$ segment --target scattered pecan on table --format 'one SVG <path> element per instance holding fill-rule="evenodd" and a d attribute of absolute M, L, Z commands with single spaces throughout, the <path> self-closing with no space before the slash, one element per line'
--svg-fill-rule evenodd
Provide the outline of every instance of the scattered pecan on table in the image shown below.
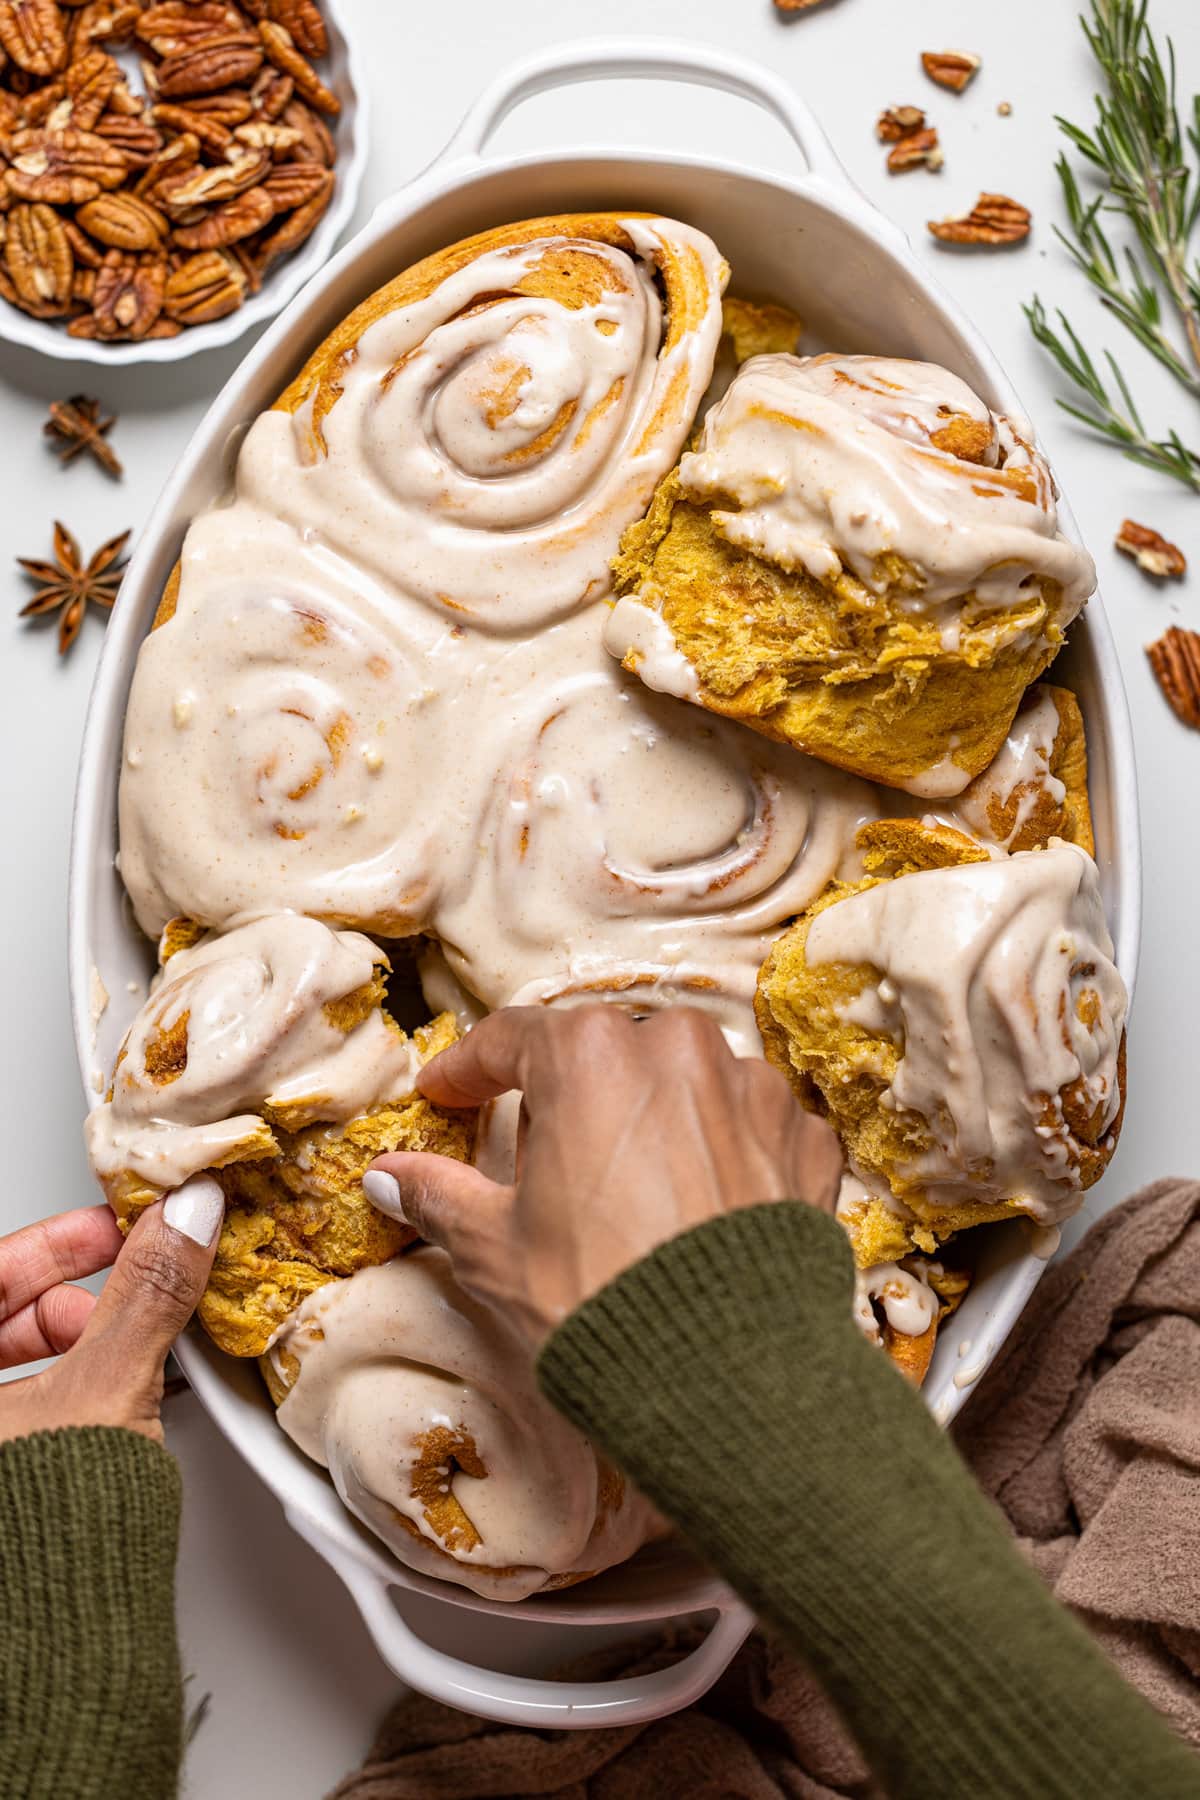
<path fill-rule="evenodd" d="M 329 51 L 327 29 L 316 0 L 69 0 L 0 0 L 0 298 L 38 318 L 64 321 L 71 336 L 105 341 L 157 338 L 224 316 L 258 290 L 275 262 L 301 245 L 329 205 L 335 185 L 336 142 L 326 120 L 336 118 L 341 105 L 315 66 Z M 133 47 L 141 61 L 143 91 L 136 92 L 113 50 Z"/>
<path fill-rule="evenodd" d="M 1115 548 L 1132 557 L 1144 572 L 1158 579 L 1182 579 L 1187 573 L 1187 560 L 1181 549 L 1152 528 L 1127 519 L 1122 524 L 1114 540 Z"/>
<path fill-rule="evenodd" d="M 982 192 L 968 215 L 928 222 L 928 229 L 934 237 L 949 244 L 978 247 L 1001 247 L 1016 244 L 1029 236 L 1033 217 L 1027 208 L 1006 196 Z"/>

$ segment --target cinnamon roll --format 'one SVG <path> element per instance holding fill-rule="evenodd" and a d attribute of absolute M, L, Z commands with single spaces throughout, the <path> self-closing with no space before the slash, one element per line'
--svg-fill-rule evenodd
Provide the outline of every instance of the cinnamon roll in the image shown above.
<path fill-rule="evenodd" d="M 1025 423 L 993 414 L 962 380 L 933 365 L 866 357 L 769 355 L 749 360 L 705 421 L 698 445 L 661 485 L 646 519 L 630 527 L 614 567 L 619 598 L 605 630 L 608 648 L 643 680 L 872 780 L 932 798 L 959 793 L 999 751 L 1026 686 L 1048 665 L 1095 583 L 1092 560 L 1058 531 L 1053 481 Z"/>
<path fill-rule="evenodd" d="M 296 915 L 273 915 L 175 952 L 121 1046 L 108 1099 L 90 1114 L 85 1130 L 91 1162 L 120 1221 L 126 1228 L 143 1208 L 199 1171 L 214 1171 L 230 1203 L 210 1283 L 198 1309 L 201 1321 L 221 1347 L 236 1355 L 260 1355 L 276 1325 L 304 1295 L 330 1278 L 391 1256 L 414 1235 L 370 1206 L 361 1192 L 361 1175 L 374 1156 L 391 1149 L 425 1149 L 468 1159 L 473 1142 L 473 1117 L 441 1113 L 415 1094 L 416 1070 L 457 1035 L 448 1015 L 408 1039 L 391 1021 L 383 1007 L 386 958 L 369 940 Z"/>
<path fill-rule="evenodd" d="M 1074 1211 L 1113 1153 L 1123 1111 L 1125 990 L 1114 964 L 1093 861 L 1082 848 L 1055 840 L 1047 849 L 981 857 L 977 846 L 944 845 L 945 865 L 830 888 L 779 941 L 763 966 L 756 1005 L 768 1057 L 789 1076 L 802 1103 L 829 1116 L 868 1192 L 858 1230 L 870 1229 L 874 1245 L 859 1248 L 859 1262 L 893 1260 L 906 1243 L 931 1245 L 963 1227 L 1018 1213 L 1052 1225 Z"/>
<path fill-rule="evenodd" d="M 263 1367 L 285 1433 L 329 1472 L 344 1503 L 412 1569 L 463 1585 L 490 1599 L 516 1601 L 536 1592 L 575 1583 L 628 1557 L 664 1528 L 654 1511 L 541 1395 L 528 1348 L 503 1318 L 459 1289 L 444 1251 L 425 1247 L 325 1287 L 307 1299 L 275 1334 Z"/>
<path fill-rule="evenodd" d="M 219 928 L 250 911 L 287 908 L 394 937 L 432 928 L 438 903 L 440 820 L 458 801 L 463 686 L 469 673 L 486 695 L 489 665 L 502 666 L 507 647 L 604 598 L 622 530 L 640 515 L 682 446 L 713 369 L 727 269 L 711 241 L 687 225 L 650 215 L 585 214 L 532 220 L 482 233 L 429 257 L 370 296 L 322 345 L 273 408 L 255 421 L 238 452 L 233 499 L 194 520 L 136 668 L 127 719 L 120 803 L 121 867 L 140 925 L 153 937 L 179 912 Z"/>

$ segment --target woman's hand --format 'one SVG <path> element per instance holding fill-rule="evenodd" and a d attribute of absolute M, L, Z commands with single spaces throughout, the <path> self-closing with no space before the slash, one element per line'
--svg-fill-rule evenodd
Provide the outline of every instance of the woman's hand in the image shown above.
<path fill-rule="evenodd" d="M 425 1152 L 381 1156 L 363 1180 L 368 1199 L 450 1253 L 460 1283 L 514 1318 L 535 1348 L 580 1303 L 658 1244 L 726 1210 L 788 1197 L 832 1210 L 840 1177 L 841 1153 L 831 1128 L 802 1110 L 782 1075 L 757 1059 L 736 1059 L 713 1020 L 693 1008 L 669 1008 L 637 1023 L 616 1007 L 599 1004 L 560 1012 L 515 1007 L 491 1015 L 423 1068 L 417 1081 L 427 1099 L 447 1107 L 473 1106 L 518 1088 L 524 1096 L 525 1128 L 516 1185 L 501 1186 L 468 1165 Z"/>
<path fill-rule="evenodd" d="M 106 1205 L 65 1212 L 0 1238 L 0 1367 L 14 1367 L 52 1355 L 60 1360 L 35 1375 L 0 1385 L 0 1441 L 62 1426 L 105 1425 L 126 1427 L 161 1442 L 160 1406 L 165 1358 L 207 1283 L 223 1214 L 222 1192 L 213 1178 L 200 1175 L 142 1214 L 126 1240 Z M 98 1298 L 71 1283 L 111 1265 L 113 1271 Z"/>

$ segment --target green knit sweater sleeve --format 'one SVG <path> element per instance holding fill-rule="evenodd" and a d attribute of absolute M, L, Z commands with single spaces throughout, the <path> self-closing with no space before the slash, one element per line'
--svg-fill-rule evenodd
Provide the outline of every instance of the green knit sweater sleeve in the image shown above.
<path fill-rule="evenodd" d="M 161 1800 L 176 1793 L 182 1746 L 182 1694 L 174 1612 L 174 1573 L 182 1492 L 178 1467 L 167 1451 L 131 1431 L 108 1427 L 80 1427 L 39 1433 L 0 1444 L 0 1795 L 28 1800 Z"/>
<path fill-rule="evenodd" d="M 1020 1558 L 995 1513 L 918 1397 L 856 1329 L 851 1318 L 852 1262 L 843 1232 L 832 1219 L 798 1203 L 784 1202 L 732 1212 L 662 1246 L 578 1309 L 553 1333 L 541 1355 L 539 1373 L 548 1396 L 624 1470 L 746 1599 L 801 1654 L 832 1696 L 889 1794 L 900 1800 L 972 1795 L 972 1800 L 1121 1800 L 1200 1795 L 1200 1764 L 1121 1678 Z"/>

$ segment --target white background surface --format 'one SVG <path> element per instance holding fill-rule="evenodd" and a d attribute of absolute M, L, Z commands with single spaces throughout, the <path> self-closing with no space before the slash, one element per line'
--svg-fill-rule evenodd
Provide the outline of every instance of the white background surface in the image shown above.
<path fill-rule="evenodd" d="M 360 35 L 371 84 L 373 150 L 358 220 L 435 155 L 475 91 L 508 61 L 562 37 L 621 32 L 717 42 L 768 63 L 815 105 L 854 180 L 905 228 L 988 338 L 1026 399 L 1095 557 L 1126 674 L 1138 747 L 1146 872 L 1144 952 L 1131 1039 L 1129 1108 L 1121 1148 L 1088 1213 L 1162 1173 L 1197 1173 L 1194 1009 L 1200 999 L 1195 923 L 1200 877 L 1200 738 L 1176 724 L 1155 689 L 1141 647 L 1173 621 L 1200 626 L 1200 499 L 1092 442 L 1053 406 L 1057 374 L 1031 341 L 1019 305 L 1034 292 L 1068 310 L 1094 351 L 1107 343 L 1120 353 L 1156 430 L 1176 423 L 1187 441 L 1200 443 L 1200 413 L 1107 322 L 1051 236 L 1058 210 L 1055 111 L 1085 121 L 1093 78 L 1071 0 L 1015 0 L 988 8 L 947 0 L 837 0 L 785 24 L 766 0 L 608 0 L 603 12 L 557 0 L 460 0 L 456 7 L 414 8 L 345 0 L 348 25 Z M 144 521 L 158 488 L 206 405 L 238 360 L 238 347 L 153 371 L 73 369 L 0 344 L 1 616 L 6 623 L 0 783 L 7 826 L 2 896 L 6 1007 L 0 1037 L 7 1142 L 0 1229 L 92 1197 L 78 1130 L 83 1108 L 68 1022 L 64 946 L 69 819 L 79 737 L 101 626 L 92 616 L 68 662 L 58 664 L 51 636 L 14 623 L 27 592 L 10 555 L 48 555 L 52 518 L 63 517 L 89 552 L 109 534 Z M 188 1761 L 188 1795 L 300 1800 L 320 1794 L 365 1751 L 376 1720 L 396 1689 L 332 1574 L 290 1534 L 277 1507 L 185 1396 L 170 1409 L 169 1441 L 183 1461 L 186 1496 L 179 1608 L 185 1663 L 212 1708 Z M 790 168 L 799 155 L 781 130 L 738 101 L 693 90 L 606 84 L 534 101 L 504 125 L 497 142 L 515 149 L 593 141 L 705 149 Z M 127 469 L 119 486 L 84 461 L 61 473 L 39 435 L 47 403 L 82 388 L 122 415 L 114 440 Z M 967 208 L 981 188 L 1008 193 L 1034 209 L 1035 235 L 1021 250 L 994 255 L 945 253 L 925 233 L 924 220 Z M 888 178 L 872 123 L 885 104 L 922 103 L 943 135 L 945 171 Z M 1185 585 L 1158 589 L 1109 548 L 1127 513 L 1179 542 L 1198 567 Z M 1150 0 L 1153 19 L 1175 36 L 1184 95 L 1200 87 L 1200 19 L 1193 0 Z M 952 46 L 980 52 L 984 70 L 961 98 L 930 86 L 919 70 L 918 51 Z"/>

